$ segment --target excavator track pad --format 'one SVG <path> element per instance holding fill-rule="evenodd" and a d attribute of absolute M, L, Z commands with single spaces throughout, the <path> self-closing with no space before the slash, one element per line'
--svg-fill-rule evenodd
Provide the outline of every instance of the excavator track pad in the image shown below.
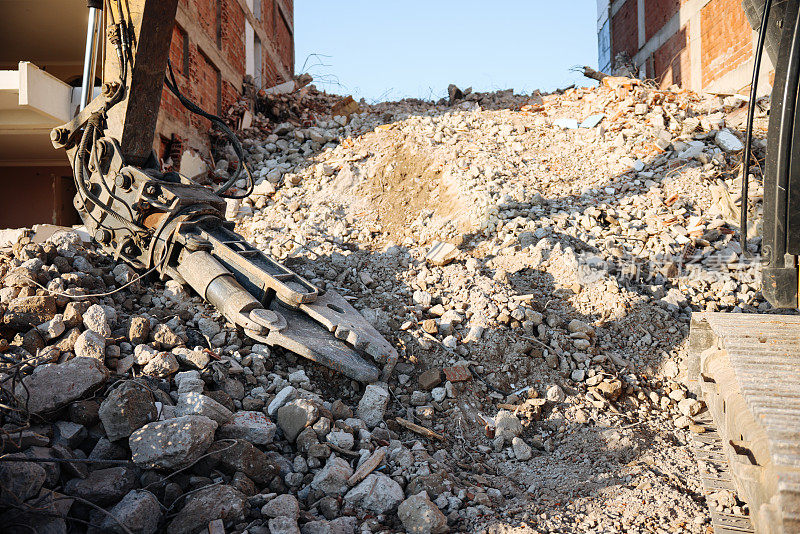
<path fill-rule="evenodd" d="M 695 450 L 707 496 L 724 489 L 734 491 L 749 509 L 749 516 L 720 512 L 712 505 L 711 512 L 715 533 L 800 533 L 800 316 L 720 313 L 694 313 L 691 322 L 688 367 L 688 387 L 707 404 L 708 411 L 698 415 L 693 426 Z"/>

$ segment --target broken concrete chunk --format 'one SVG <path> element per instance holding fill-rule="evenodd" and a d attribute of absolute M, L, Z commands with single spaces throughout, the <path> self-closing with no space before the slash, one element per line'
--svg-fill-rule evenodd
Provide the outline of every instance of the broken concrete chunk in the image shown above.
<path fill-rule="evenodd" d="M 74 350 L 76 356 L 96 359 L 102 363 L 105 359 L 105 354 L 106 340 L 104 336 L 92 330 L 86 330 L 79 335 L 75 343 Z"/>
<path fill-rule="evenodd" d="M 297 524 L 297 520 L 286 516 L 280 516 L 268 520 L 269 530 L 270 534 L 302 534 Z"/>
<path fill-rule="evenodd" d="M 146 317 L 138 316 L 131 317 L 128 333 L 128 337 L 132 345 L 139 345 L 144 343 L 147 341 L 150 331 L 150 322 Z"/>
<path fill-rule="evenodd" d="M 37 495 L 45 482 L 47 475 L 43 466 L 37 463 L 29 462 L 22 462 L 6 461 L 0 463 L 0 504 L 10 506 L 27 500 Z M 14 455 L 14 457 L 24 458 L 24 455 Z"/>
<path fill-rule="evenodd" d="M 372 473 L 361 482 L 350 490 L 344 497 L 345 501 L 366 510 L 379 514 L 383 514 L 391 511 L 397 507 L 404 498 L 403 488 L 395 481 L 391 478 L 381 473 Z"/>
<path fill-rule="evenodd" d="M 184 347 L 175 347 L 172 351 L 180 363 L 202 370 L 210 363 L 211 358 L 204 350 L 191 350 Z"/>
<path fill-rule="evenodd" d="M 212 398 L 197 392 L 190 392 L 179 395 L 176 412 L 178 416 L 191 415 L 201 415 L 209 418 L 213 420 L 219 425 L 223 425 L 232 419 L 233 413 L 224 406 Z"/>
<path fill-rule="evenodd" d="M 447 523 L 447 519 L 435 504 L 430 500 L 425 492 L 421 492 L 406 499 L 399 505 L 397 514 L 406 530 L 406 532 L 413 534 L 442 534 L 449 531 Z"/>
<path fill-rule="evenodd" d="M 150 468 L 177 469 L 188 465 L 199 458 L 209 447 L 213 441 L 215 431 L 218 426 L 216 422 L 206 417 L 198 415 L 187 415 L 163 421 L 149 423 L 131 434 L 129 441 L 133 460 L 137 465 Z"/>
<path fill-rule="evenodd" d="M 601 113 L 599 114 L 594 114 L 589 116 L 580 123 L 579 128 L 593 128 L 599 124 L 605 116 L 605 115 Z"/>
<path fill-rule="evenodd" d="M 311 483 L 312 487 L 328 495 L 343 495 L 348 489 L 347 481 L 353 475 L 353 471 L 349 464 L 344 460 L 336 456 L 330 456 L 326 464 L 314 477 Z"/>
<path fill-rule="evenodd" d="M 529 460 L 532 456 L 532 449 L 522 438 L 518 437 L 514 437 L 512 440 L 512 446 L 514 454 L 517 459 L 521 461 L 525 461 Z"/>
<path fill-rule="evenodd" d="M 71 479 L 64 487 L 64 493 L 82 498 L 102 506 L 108 505 L 117 502 L 133 489 L 141 472 L 134 466 L 121 466 L 102 469 L 97 469 L 91 472 L 86 479 Z"/>
<path fill-rule="evenodd" d="M 715 136 L 714 141 L 720 148 L 726 152 L 736 152 L 744 149 L 744 145 L 729 129 L 725 128 L 718 131 Z"/>
<path fill-rule="evenodd" d="M 153 340 L 161 345 L 163 349 L 169 350 L 179 345 L 183 345 L 183 340 L 175 334 L 169 326 L 160 322 L 155 327 L 152 333 Z"/>
<path fill-rule="evenodd" d="M 161 352 L 157 354 L 143 367 L 142 372 L 144 374 L 161 378 L 165 378 L 178 371 L 179 365 L 175 356 L 169 352 Z"/>
<path fill-rule="evenodd" d="M 101 361 L 93 358 L 77 357 L 65 363 L 40 365 L 16 387 L 15 394 L 22 404 L 32 413 L 39 413 L 59 408 L 87 393 L 106 381 L 110 373 Z"/>
<path fill-rule="evenodd" d="M 258 445 L 265 445 L 273 442 L 276 431 L 276 425 L 265 416 L 262 412 L 250 411 L 240 411 L 233 414 L 231 419 L 220 427 L 218 432 L 221 438 L 242 439 Z"/>
<path fill-rule="evenodd" d="M 319 411 L 316 404 L 306 399 L 300 399 L 289 402 L 277 411 L 277 422 L 286 436 L 287 440 L 294 442 L 301 430 L 314 424 L 319 417 Z"/>
<path fill-rule="evenodd" d="M 522 425 L 515 414 L 507 410 L 500 410 L 495 418 L 495 434 L 496 438 L 501 438 L 506 442 L 511 442 L 513 438 L 519 436 L 522 432 Z"/>
<path fill-rule="evenodd" d="M 208 450 L 207 455 L 210 462 L 214 462 L 224 470 L 232 473 L 241 472 L 257 484 L 262 485 L 269 484 L 280 470 L 280 466 L 263 452 L 250 443 L 244 440 L 237 440 L 232 444 L 226 441 L 215 442 Z"/>
<path fill-rule="evenodd" d="M 373 384 L 366 386 L 365 391 L 360 401 L 356 411 L 357 417 L 363 420 L 369 428 L 373 428 L 379 425 L 383 420 L 385 412 L 389 402 L 389 393 L 385 387 Z"/>
<path fill-rule="evenodd" d="M 563 129 L 577 129 L 579 126 L 577 119 L 567 118 L 558 118 L 553 121 L 553 126 Z"/>
<path fill-rule="evenodd" d="M 154 494 L 146 490 L 132 490 L 118 503 L 109 511 L 113 517 L 106 516 L 100 528 L 104 532 L 122 533 L 123 531 L 116 519 L 134 534 L 154 534 L 157 530 L 162 514 L 161 506 Z"/>
<path fill-rule="evenodd" d="M 278 410 L 288 402 L 296 398 L 297 394 L 297 390 L 292 386 L 286 386 L 281 389 L 268 406 L 267 412 L 270 417 L 275 417 Z"/>
<path fill-rule="evenodd" d="M 206 528 L 211 521 L 221 519 L 226 522 L 237 522 L 244 518 L 247 502 L 245 495 L 228 485 L 217 485 L 202 489 L 190 495 L 183 508 L 169 525 L 167 529 L 167 534 L 194 534 L 202 528 Z"/>
<path fill-rule="evenodd" d="M 93 304 L 82 314 L 83 323 L 86 328 L 100 334 L 104 339 L 111 336 L 111 327 L 112 317 L 106 308 L 97 304 Z"/>
<path fill-rule="evenodd" d="M 431 264 L 437 266 L 443 266 L 451 262 L 457 257 L 459 250 L 456 246 L 450 243 L 435 241 L 431 247 L 425 257 L 426 261 Z"/>
<path fill-rule="evenodd" d="M 50 341 L 60 336 L 66 329 L 62 314 L 57 314 L 50 320 L 37 326 L 37 328 L 44 338 L 48 341 Z"/>
<path fill-rule="evenodd" d="M 296 521 L 300 514 L 298 499 L 290 494 L 284 494 L 276 497 L 265 504 L 261 509 L 261 514 L 271 518 L 280 517 L 282 516 L 290 518 Z"/>
<path fill-rule="evenodd" d="M 111 441 L 129 437 L 133 432 L 146 424 L 156 420 L 158 414 L 153 396 L 144 386 L 131 382 L 126 382 L 115 388 L 101 404 L 98 413 L 106 433 L 107 438 Z"/>

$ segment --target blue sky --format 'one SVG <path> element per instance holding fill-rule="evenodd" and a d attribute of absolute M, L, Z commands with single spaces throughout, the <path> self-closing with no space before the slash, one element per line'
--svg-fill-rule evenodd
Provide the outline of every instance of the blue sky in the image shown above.
<path fill-rule="evenodd" d="M 414 97 L 430 99 L 445 96 L 448 83 L 481 91 L 510 88 L 527 93 L 535 89 L 550 90 L 571 84 L 590 85 L 590 81 L 569 68 L 578 65 L 597 66 L 596 0 L 527 1 L 419 0 L 343 0 L 337 1 L 295 0 L 295 67 L 298 72 L 304 67 L 315 77 L 317 88 L 365 99 L 369 102 Z M 312 57 L 312 53 L 329 57 Z"/>

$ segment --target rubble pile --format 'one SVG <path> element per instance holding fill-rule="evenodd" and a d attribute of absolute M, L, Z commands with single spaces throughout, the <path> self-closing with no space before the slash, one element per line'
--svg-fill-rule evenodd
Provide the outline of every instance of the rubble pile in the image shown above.
<path fill-rule="evenodd" d="M 447 529 L 447 518 L 430 500 L 424 484 L 408 485 L 408 469 L 430 458 L 421 443 L 404 443 L 383 421 L 390 394 L 386 384 L 369 385 L 364 389 L 341 378 L 333 379 L 343 397 L 332 400 L 315 385 L 331 382 L 329 370 L 315 369 L 310 378 L 296 357 L 273 354 L 270 348 L 244 340 L 196 297 L 190 297 L 180 284 L 146 285 L 124 264 L 115 265 L 72 231 L 59 231 L 41 243 L 25 234 L 1 260 L 4 343 L 2 348 L 3 454 L 0 464 L 0 523 L 6 533 L 33 527 L 38 531 L 67 532 L 67 525 L 88 525 L 91 531 L 194 533 L 217 520 L 238 532 L 354 533 L 358 525 L 414 525 L 422 531 L 441 532 Z"/>
<path fill-rule="evenodd" d="M 599 87 L 541 96 L 497 94 L 503 105 L 496 111 L 486 96 L 480 104 L 464 98 L 437 104 L 409 101 L 379 104 L 363 113 L 273 135 L 272 142 L 254 145 L 252 164 L 263 173 L 281 164 L 282 183 L 265 180 L 240 210 L 240 228 L 258 246 L 286 262 L 320 286 L 328 284 L 349 297 L 383 334 L 396 338 L 414 369 L 399 367 L 396 415 L 421 423 L 442 434 L 460 433 L 472 449 L 446 448 L 457 464 L 470 465 L 464 482 L 475 485 L 476 458 L 487 458 L 487 470 L 477 475 L 510 497 L 527 492 L 526 512 L 508 512 L 543 529 L 571 527 L 570 513 L 587 518 L 581 528 L 598 528 L 615 512 L 626 517 L 625 530 L 664 522 L 663 510 L 679 510 L 681 528 L 702 530 L 707 519 L 696 498 L 701 487 L 685 441 L 694 416 L 704 407 L 680 385 L 691 311 L 762 311 L 770 308 L 759 293 L 759 239 L 751 227 L 748 257 L 739 249 L 737 224 L 741 133 L 735 129 L 747 103 L 741 96 L 700 95 L 675 88 L 660 90 L 629 78 L 609 78 Z M 624 495 L 616 508 L 600 507 L 592 488 L 616 485 L 606 480 L 620 476 L 618 468 L 597 469 L 597 456 L 627 462 L 654 454 L 681 480 L 681 492 L 654 481 L 618 490 Z M 523 423 L 517 441 L 492 437 L 503 404 Z M 762 191 L 760 168 L 750 168 L 750 217 L 758 224 Z M 480 512 L 467 512 L 470 521 L 502 517 L 499 499 Z M 464 368 L 462 382 L 445 379 L 441 369 Z M 281 162 L 259 157 L 260 150 L 281 154 Z M 554 512 L 551 503 L 569 501 L 571 510 Z M 433 383 L 416 380 L 425 372 L 438 373 Z M 763 159 L 764 140 L 755 139 L 755 154 Z M 630 471 L 644 477 L 649 471 L 640 466 Z M 282 140 L 287 148 L 277 151 L 270 146 Z M 587 462 L 576 468 L 573 454 Z M 659 491 L 640 491 L 652 483 Z"/>
<path fill-rule="evenodd" d="M 351 115 L 308 114 L 308 120 L 256 126 L 243 141 L 258 182 L 253 196 L 228 207 L 247 239 L 320 287 L 341 292 L 402 354 L 390 382 L 363 386 L 283 350 L 255 344 L 179 283 L 156 283 L 98 253 L 73 230 L 46 236 L 27 233 L 0 257 L 2 327 L 1 356 L 3 453 L 0 457 L 0 523 L 5 531 L 88 531 L 193 533 L 207 531 L 263 533 L 627 531 L 706 532 L 709 524 L 697 468 L 687 444 L 693 418 L 705 408 L 682 385 L 689 313 L 695 310 L 749 311 L 768 308 L 758 292 L 758 267 L 738 249 L 735 219 L 739 135 L 725 120 L 741 110 L 742 99 L 657 89 L 628 78 L 609 78 L 599 87 L 546 95 L 456 92 L 440 103 L 411 100 L 366 106 Z M 762 191 L 759 170 L 751 168 L 753 213 Z M 719 506 L 739 506 L 721 493 Z M 757 254 L 759 239 L 753 236 L 748 247 Z"/>

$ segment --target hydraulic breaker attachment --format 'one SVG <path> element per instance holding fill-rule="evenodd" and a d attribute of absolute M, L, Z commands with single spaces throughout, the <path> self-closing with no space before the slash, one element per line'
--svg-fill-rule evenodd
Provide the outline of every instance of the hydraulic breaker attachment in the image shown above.
<path fill-rule="evenodd" d="M 242 327 L 248 336 L 264 343 L 283 347 L 362 382 L 373 382 L 381 378 L 381 371 L 374 365 L 361 358 L 360 354 L 366 354 L 383 367 L 383 377 L 389 377 L 397 361 L 397 352 L 342 296 L 332 290 L 322 292 L 306 280 L 268 257 L 216 221 L 206 219 L 197 225 L 184 223 L 178 233 L 196 252 L 185 248 L 177 267 L 179 277 L 223 313 L 228 320 Z"/>
<path fill-rule="evenodd" d="M 162 172 L 150 148 L 155 131 L 177 0 L 127 0 L 124 6 L 118 1 L 99 3 L 93 9 L 106 6 L 105 21 L 109 51 L 103 77 L 119 79 L 105 81 L 102 95 L 87 104 L 73 120 L 51 131 L 52 146 L 65 149 L 73 169 L 77 192 L 73 202 L 88 230 L 108 253 L 134 267 L 190 285 L 196 292 L 254 340 L 287 349 L 366 384 L 389 377 L 397 361 L 398 353 L 343 297 L 331 290 L 323 291 L 248 243 L 224 220 L 225 198 L 241 198 L 248 193 L 236 193 L 232 188 L 245 170 L 247 190 L 252 190 L 253 178 L 246 166 L 242 146 L 221 118 L 201 112 L 228 136 L 239 159 L 236 174 L 214 191 L 174 172 Z M 187 108 L 196 113 L 197 108 L 181 94 L 172 75 L 165 84 Z M 87 38 L 87 46 L 96 47 L 100 33 L 94 26 Z"/>

